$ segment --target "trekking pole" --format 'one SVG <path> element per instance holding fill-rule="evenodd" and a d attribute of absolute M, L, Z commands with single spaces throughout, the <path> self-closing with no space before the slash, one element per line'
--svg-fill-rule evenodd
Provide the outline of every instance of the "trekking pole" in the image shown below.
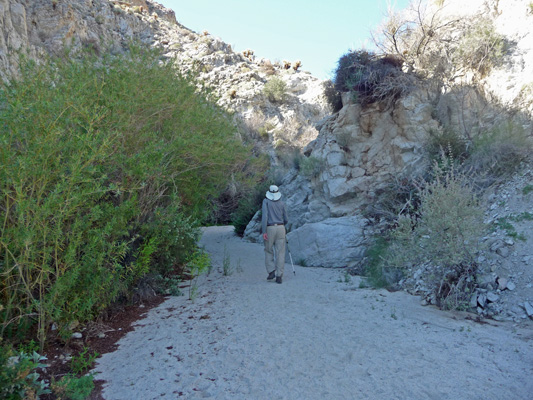
<path fill-rule="evenodd" d="M 287 248 L 291 263 L 293 272 L 295 276 L 295 270 L 292 257 L 288 243 L 288 239 L 286 237 L 286 242 Z"/>

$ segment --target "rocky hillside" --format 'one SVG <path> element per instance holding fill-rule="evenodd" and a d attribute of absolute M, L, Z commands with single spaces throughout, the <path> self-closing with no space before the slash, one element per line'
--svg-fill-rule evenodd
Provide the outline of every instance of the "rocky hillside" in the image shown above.
<path fill-rule="evenodd" d="M 3 79 L 17 73 L 18 53 L 22 51 L 36 60 L 48 54 L 60 56 L 69 48 L 72 55 L 84 48 L 91 48 L 100 53 L 106 52 L 117 53 L 123 52 L 132 40 L 163 49 L 164 55 L 177 60 L 182 73 L 194 72 L 199 87 L 206 86 L 210 87 L 221 106 L 234 113 L 243 123 L 248 134 L 257 141 L 259 147 L 270 154 L 273 165 L 278 164 L 280 149 L 294 146 L 302 148 L 319 135 L 313 124 L 329 114 L 329 107 L 323 95 L 323 82 L 306 73 L 298 61 L 273 63 L 268 60 L 255 58 L 252 49 L 238 54 L 228 44 L 206 32 L 197 33 L 178 23 L 174 11 L 149 0 L 116 1 L 106 0 L 0 0 L 0 24 L 2 31 L 0 38 L 0 75 Z M 273 78 L 278 85 L 278 97 L 264 90 L 265 84 Z"/>
<path fill-rule="evenodd" d="M 315 224 L 316 229 L 321 230 L 316 224 L 334 218 L 359 218 L 363 212 L 374 205 L 384 188 L 394 179 L 420 173 L 428 166 L 424 147 L 431 133 L 445 128 L 454 130 L 466 137 L 471 137 L 503 121 L 513 121 L 529 134 L 533 133 L 531 88 L 533 84 L 533 39 L 530 29 L 533 18 L 533 11 L 527 0 L 518 0 L 504 3 L 496 1 L 477 1 L 464 8 L 461 1 L 449 0 L 436 4 L 432 1 L 420 16 L 432 21 L 439 17 L 439 24 L 447 25 L 446 21 L 458 21 L 449 32 L 443 33 L 443 42 L 450 42 L 458 27 L 467 24 L 470 13 L 489 19 L 505 44 L 505 51 L 499 63 L 485 76 L 477 76 L 464 67 L 452 69 L 438 79 L 430 77 L 421 67 L 418 76 L 422 77 L 407 96 L 402 97 L 390 107 L 376 102 L 361 108 L 350 93 L 343 93 L 343 106 L 340 111 L 322 120 L 316 125 L 321 134 L 305 148 L 305 154 L 315 167 L 305 177 L 301 174 L 288 175 L 283 185 L 292 220 L 293 235 L 299 235 L 297 229 L 307 224 Z M 302 244 L 301 258 L 321 266 L 327 261 L 315 254 L 324 246 L 301 237 Z M 337 246 L 354 246 L 352 237 L 360 237 L 360 227 L 347 231 L 339 232 Z M 248 228 L 248 237 L 255 239 L 256 226 L 253 222 Z M 413 21 L 413 15 L 408 15 L 404 20 Z M 343 264 L 350 264 L 346 258 Z M 364 221 L 355 226 L 365 225 Z M 364 240 L 359 243 L 364 247 Z"/>
<path fill-rule="evenodd" d="M 306 160 L 314 166 L 307 174 L 295 173 L 286 176 L 282 188 L 291 218 L 289 242 L 293 258 L 303 265 L 334 267 L 357 267 L 365 262 L 365 253 L 378 226 L 371 216 L 392 182 L 406 182 L 428 169 L 426 146 L 432 134 L 446 130 L 456 131 L 460 137 L 471 138 L 488 131 L 504 121 L 521 129 L 531 138 L 533 134 L 533 38 L 530 27 L 533 22 L 533 9 L 531 3 L 523 0 L 462 2 L 454 0 L 438 2 L 413 2 L 414 7 L 394 16 L 399 31 L 403 20 L 407 26 L 419 20 L 427 33 L 430 27 L 436 32 L 419 39 L 426 51 L 412 56 L 413 43 L 405 43 L 405 48 L 387 48 L 391 52 L 401 50 L 400 55 L 405 55 L 405 70 L 417 78 L 417 83 L 409 94 L 390 104 L 374 103 L 361 107 L 350 93 L 343 93 L 343 109 L 316 124 L 320 134 L 305 149 Z M 470 306 L 481 314 L 519 321 L 532 315 L 533 288 L 531 266 L 533 230 L 529 219 L 532 201 L 527 188 L 532 185 L 530 164 L 525 162 L 514 179 L 495 185 L 485 193 L 486 207 L 485 226 L 497 229 L 483 239 L 487 249 L 478 259 L 480 285 L 472 295 Z M 501 53 L 490 69 L 475 72 L 467 62 L 483 50 L 478 38 L 481 32 L 490 31 L 489 39 L 501 44 Z M 424 266 L 417 266 L 402 284 L 413 293 L 422 294 L 425 304 L 436 304 L 425 280 L 432 272 Z M 258 240 L 258 214 L 247 228 L 246 235 L 251 240 Z M 505 220 L 521 232 L 502 228 Z M 459 43 L 456 48 L 446 47 L 446 43 Z M 487 52 L 482 54 L 479 62 L 491 55 Z M 473 29 L 477 24 L 485 29 Z M 421 33 L 413 32 L 411 39 Z M 520 234 L 521 240 L 512 239 Z"/>

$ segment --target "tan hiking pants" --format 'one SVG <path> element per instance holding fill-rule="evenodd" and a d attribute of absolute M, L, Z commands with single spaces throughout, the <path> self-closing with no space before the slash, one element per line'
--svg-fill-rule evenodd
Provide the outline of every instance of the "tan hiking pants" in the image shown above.
<path fill-rule="evenodd" d="M 277 277 L 283 277 L 285 262 L 286 233 L 284 225 L 278 225 L 276 226 L 267 226 L 267 232 L 268 239 L 265 243 L 265 263 L 268 274 L 269 273 L 275 270 Z M 276 262 L 274 260 L 274 252 L 275 250 Z"/>

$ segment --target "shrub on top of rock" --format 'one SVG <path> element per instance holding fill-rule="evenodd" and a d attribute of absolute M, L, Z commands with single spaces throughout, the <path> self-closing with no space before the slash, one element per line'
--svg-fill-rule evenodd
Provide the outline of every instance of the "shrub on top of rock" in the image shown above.
<path fill-rule="evenodd" d="M 408 93 L 412 86 L 412 78 L 407 74 L 402 71 L 402 60 L 393 56 L 379 56 L 371 52 L 363 50 L 349 51 L 339 59 L 337 68 L 335 72 L 334 85 L 335 89 L 340 92 L 353 92 L 358 102 L 364 105 L 376 102 L 383 102 L 390 104 L 399 97 Z"/>

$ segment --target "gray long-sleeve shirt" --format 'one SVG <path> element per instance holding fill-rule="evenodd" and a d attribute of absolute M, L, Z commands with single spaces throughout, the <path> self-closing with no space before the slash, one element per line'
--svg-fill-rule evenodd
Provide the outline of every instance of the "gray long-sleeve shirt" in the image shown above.
<path fill-rule="evenodd" d="M 274 224 L 288 224 L 288 219 L 287 214 L 284 202 L 281 200 L 274 201 L 264 198 L 262 205 L 262 233 L 266 233 L 267 226 Z"/>

